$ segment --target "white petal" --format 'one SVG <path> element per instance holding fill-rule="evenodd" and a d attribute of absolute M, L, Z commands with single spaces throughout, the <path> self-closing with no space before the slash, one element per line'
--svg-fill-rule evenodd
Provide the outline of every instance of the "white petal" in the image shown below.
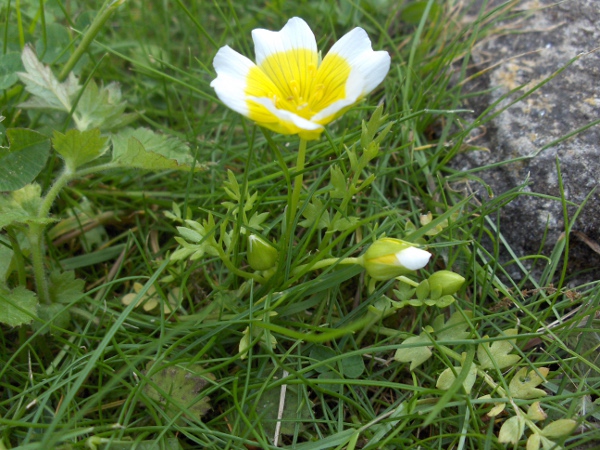
<path fill-rule="evenodd" d="M 265 58 L 272 54 L 280 52 L 284 52 L 295 49 L 306 49 L 317 52 L 317 46 L 315 36 L 306 22 L 302 18 L 295 17 L 288 20 L 285 26 L 278 32 L 262 29 L 256 29 L 252 31 L 252 37 L 254 42 L 256 59 L 257 64 L 261 65 Z"/>
<path fill-rule="evenodd" d="M 424 250 L 420 249 L 416 247 L 409 247 L 396 253 L 396 257 L 400 265 L 410 270 L 417 270 L 422 268 L 426 265 L 430 258 L 431 254 Z"/>
<path fill-rule="evenodd" d="M 289 111 L 276 108 L 271 99 L 262 97 L 263 98 L 255 97 L 248 97 L 248 99 L 252 100 L 268 109 L 270 113 L 277 117 L 281 121 L 291 123 L 296 127 L 302 130 L 313 131 L 319 130 L 323 128 L 321 125 L 305 119 Z"/>
<path fill-rule="evenodd" d="M 210 86 L 214 88 L 217 95 L 224 104 L 233 110 L 244 115 L 248 114 L 245 91 L 247 83 L 248 74 L 251 68 L 256 66 L 253 62 L 244 56 L 235 51 L 228 46 L 224 46 L 218 51 L 213 61 L 213 65 L 217 74 L 217 78 L 212 81 Z"/>
<path fill-rule="evenodd" d="M 361 28 L 355 28 L 342 37 L 333 45 L 328 54 L 336 54 L 346 59 L 352 68 L 353 75 L 357 83 L 353 86 L 347 86 L 347 94 L 351 87 L 353 91 L 351 95 L 355 95 L 360 89 L 359 97 L 365 96 L 383 81 L 389 70 L 391 61 L 389 54 L 385 51 L 372 51 L 371 42 L 366 32 Z"/>

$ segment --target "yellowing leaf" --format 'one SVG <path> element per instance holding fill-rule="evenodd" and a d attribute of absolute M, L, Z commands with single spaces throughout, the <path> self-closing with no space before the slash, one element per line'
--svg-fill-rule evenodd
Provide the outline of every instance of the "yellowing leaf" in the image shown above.
<path fill-rule="evenodd" d="M 494 406 L 487 414 L 488 417 L 495 417 L 505 410 L 506 406 L 506 403 L 496 403 Z"/>
<path fill-rule="evenodd" d="M 520 416 L 513 416 L 504 422 L 499 432 L 498 439 L 499 443 L 516 445 L 519 441 L 524 431 L 524 419 Z"/>
<path fill-rule="evenodd" d="M 540 447 L 540 435 L 536 433 L 530 435 L 527 441 L 526 448 L 526 450 L 538 450 Z"/>
<path fill-rule="evenodd" d="M 527 368 L 520 369 L 514 376 L 509 385 L 509 390 L 512 397 L 523 399 L 532 399 L 548 395 L 544 390 L 535 387 L 545 381 L 544 379 L 550 370 L 544 367 L 541 367 L 536 370 L 540 375 L 533 370 L 527 372 Z M 541 374 L 544 378 L 540 377 Z"/>
<path fill-rule="evenodd" d="M 406 346 L 397 349 L 394 358 L 396 361 L 403 362 L 410 362 L 410 369 L 411 371 L 430 358 L 432 354 L 431 349 L 431 338 L 424 332 L 417 336 L 411 337 L 402 342 L 402 346 Z"/>
<path fill-rule="evenodd" d="M 577 425 L 577 421 L 570 419 L 560 419 L 550 423 L 543 428 L 541 432 L 542 435 L 549 438 L 555 438 L 568 435 L 574 430 Z"/>
<path fill-rule="evenodd" d="M 534 402 L 528 407 L 527 416 L 530 420 L 535 421 L 533 422 L 544 420 L 547 418 L 547 414 L 545 413 L 541 407 L 540 402 Z"/>
<path fill-rule="evenodd" d="M 457 374 L 461 373 L 464 368 L 460 367 L 454 367 L 454 371 L 450 368 L 445 369 L 440 375 L 437 381 L 436 386 L 438 389 L 447 390 L 450 388 L 456 379 L 455 373 Z M 471 364 L 468 374 L 466 378 L 463 382 L 463 387 L 466 394 L 469 394 L 476 380 L 477 372 L 477 367 L 473 364 Z"/>
<path fill-rule="evenodd" d="M 516 339 L 494 341 L 491 345 L 488 343 L 480 343 L 477 350 L 477 356 L 482 369 L 495 368 L 502 369 L 516 364 L 521 358 L 520 356 L 507 354 L 513 350 L 516 343 Z M 509 329 L 504 331 L 505 336 L 516 336 L 519 330 L 515 329 Z"/>

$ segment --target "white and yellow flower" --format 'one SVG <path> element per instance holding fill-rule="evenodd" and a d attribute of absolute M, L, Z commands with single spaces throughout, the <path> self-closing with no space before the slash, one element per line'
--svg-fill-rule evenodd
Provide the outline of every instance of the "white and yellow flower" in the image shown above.
<path fill-rule="evenodd" d="M 227 46 L 223 47 L 217 52 L 213 64 L 218 77 L 210 83 L 220 100 L 233 110 L 251 119 L 261 126 L 283 134 L 297 134 L 304 139 L 317 139 L 323 131 L 325 125 L 340 116 L 350 107 L 369 93 L 383 81 L 390 67 L 390 55 L 384 51 L 373 51 L 367 34 L 362 28 L 355 28 L 334 44 L 326 56 L 320 61 L 315 36 L 305 21 L 296 17 L 289 20 L 279 33 L 258 28 L 252 31 L 252 36 L 255 46 L 256 64 Z"/>

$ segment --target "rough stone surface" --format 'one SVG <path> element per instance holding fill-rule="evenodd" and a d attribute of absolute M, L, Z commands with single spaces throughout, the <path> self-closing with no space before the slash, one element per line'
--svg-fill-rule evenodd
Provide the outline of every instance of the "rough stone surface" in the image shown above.
<path fill-rule="evenodd" d="M 494 67 L 467 88 L 473 90 L 492 89 L 491 93 L 471 99 L 469 105 L 478 114 L 510 91 L 524 84 L 524 88 L 502 100 L 498 107 L 507 105 L 569 63 L 572 58 L 581 55 L 575 62 L 528 97 L 516 103 L 478 131 L 483 135 L 472 144 L 489 150 L 463 153 L 453 163 L 456 169 L 469 169 L 538 153 L 534 158 L 522 160 L 477 173 L 497 194 L 522 184 L 528 178 L 530 183 L 523 191 L 533 195 L 521 195 L 502 210 L 501 230 L 511 247 L 521 255 L 537 253 L 545 234 L 546 252 L 551 249 L 564 231 L 563 208 L 561 204 L 557 166 L 559 161 L 567 201 L 581 205 L 592 190 L 596 189 L 586 203 L 574 226 L 569 264 L 571 272 L 578 272 L 580 281 L 600 279 L 600 255 L 593 250 L 593 244 L 600 241 L 600 125 L 596 125 L 556 145 L 541 151 L 544 146 L 600 118 L 600 51 L 592 51 L 600 45 L 600 0 L 572 0 L 557 4 L 553 1 L 537 0 L 519 3 L 515 10 L 532 11 L 503 23 L 507 33 L 482 42 L 472 51 L 477 70 Z M 486 191 L 473 185 L 482 201 L 487 198 Z M 571 206 L 568 211 L 573 214 L 577 208 Z M 591 240 L 584 244 L 584 235 Z M 535 194 L 554 197 L 550 199 Z"/>

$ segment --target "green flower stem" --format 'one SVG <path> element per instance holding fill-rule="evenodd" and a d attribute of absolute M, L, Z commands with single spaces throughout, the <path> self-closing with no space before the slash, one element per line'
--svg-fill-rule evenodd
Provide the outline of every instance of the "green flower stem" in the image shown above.
<path fill-rule="evenodd" d="M 363 257 L 349 257 L 345 258 L 329 258 L 318 261 L 314 263 L 309 263 L 296 267 L 291 273 L 295 276 L 311 270 L 316 270 L 331 266 L 335 264 L 342 265 L 357 264 L 362 265 Z"/>
<path fill-rule="evenodd" d="M 94 39 L 104 25 L 116 9 L 127 0 L 107 0 L 102 7 L 100 13 L 95 18 L 84 34 L 81 41 L 57 77 L 60 81 L 64 81 L 91 44 Z"/>
<path fill-rule="evenodd" d="M 290 201 L 288 205 L 287 220 L 287 227 L 288 242 L 291 242 L 295 231 L 293 225 L 298 207 L 303 183 L 303 174 L 305 162 L 307 142 L 305 139 L 300 139 L 295 170 L 297 174 L 294 180 L 294 185 Z"/>

